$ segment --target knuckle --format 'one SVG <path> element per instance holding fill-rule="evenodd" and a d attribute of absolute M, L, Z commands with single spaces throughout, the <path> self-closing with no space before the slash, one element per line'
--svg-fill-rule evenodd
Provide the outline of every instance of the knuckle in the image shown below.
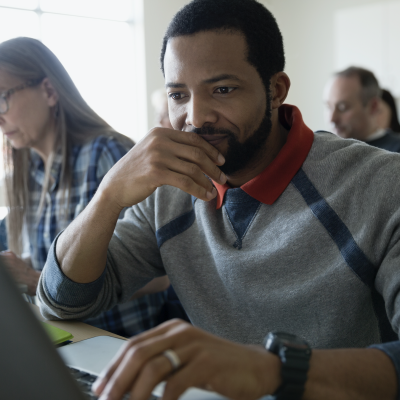
<path fill-rule="evenodd" d="M 164 128 L 160 127 L 154 127 L 148 131 L 147 136 L 150 137 L 156 137 L 160 136 L 165 135 Z"/>
<path fill-rule="evenodd" d="M 202 346 L 198 343 L 198 349 L 199 353 L 198 358 L 198 362 L 203 365 L 212 365 L 213 359 L 214 358 L 210 351 Z"/>
<path fill-rule="evenodd" d="M 188 189 L 191 185 L 191 179 L 188 177 L 184 175 L 180 175 L 178 179 L 179 185 L 183 188 Z"/>
<path fill-rule="evenodd" d="M 200 168 L 195 164 L 191 164 L 193 163 L 189 164 L 189 166 L 187 170 L 187 173 L 193 176 L 197 175 L 200 171 Z"/>
<path fill-rule="evenodd" d="M 181 337 L 184 342 L 188 341 L 192 341 L 194 337 L 195 339 L 196 333 L 195 328 L 194 328 L 189 324 L 183 321 L 182 322 L 182 323 L 176 325 L 176 326 L 173 333 Z"/>
<path fill-rule="evenodd" d="M 148 133 L 148 137 L 149 136 L 157 134 L 158 128 L 159 127 L 154 127 L 150 129 Z"/>
<path fill-rule="evenodd" d="M 171 399 L 177 399 L 188 387 L 187 383 L 181 381 L 176 379 L 169 379 L 167 382 L 164 393 L 164 398 L 168 400 Z"/>
<path fill-rule="evenodd" d="M 162 358 L 159 357 L 155 359 L 150 361 L 146 364 L 142 370 L 142 372 L 143 376 L 153 378 L 162 375 L 165 373 L 165 369 L 163 365 L 164 361 Z"/>
<path fill-rule="evenodd" d="M 213 170 L 214 168 L 213 174 L 214 172 L 215 177 L 218 177 L 219 178 L 221 174 L 221 172 L 220 168 L 217 167 L 219 166 L 214 165 L 214 166 Z"/>
<path fill-rule="evenodd" d="M 182 320 L 178 318 L 174 318 L 174 319 L 169 320 L 164 323 L 167 326 L 175 327 L 179 327 L 179 326 L 188 324 L 187 322 Z"/>
<path fill-rule="evenodd" d="M 152 135 L 149 139 L 147 144 L 149 152 L 157 152 L 161 150 L 162 150 L 163 145 L 163 141 L 161 137 Z"/>
<path fill-rule="evenodd" d="M 128 359 L 136 361 L 140 363 L 147 359 L 147 351 L 146 347 L 140 345 L 136 345 L 136 346 L 131 347 L 127 352 L 126 354 L 128 358 Z"/>
<path fill-rule="evenodd" d="M 197 147 L 193 147 L 192 151 L 192 155 L 193 159 L 197 161 L 201 161 L 204 157 L 204 153 L 201 149 Z"/>
<path fill-rule="evenodd" d="M 190 143 L 194 145 L 198 145 L 200 143 L 200 139 L 198 135 L 199 134 L 197 134 L 193 132 L 188 132 L 188 138 Z"/>

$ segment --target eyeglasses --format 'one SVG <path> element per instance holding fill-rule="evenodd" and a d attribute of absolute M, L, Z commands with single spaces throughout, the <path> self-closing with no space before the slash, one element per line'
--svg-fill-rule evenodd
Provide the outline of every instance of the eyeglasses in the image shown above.
<path fill-rule="evenodd" d="M 8 100 L 11 95 L 16 92 L 25 89 L 25 88 L 35 86 L 42 82 L 44 78 L 39 78 L 41 79 L 31 80 L 26 82 L 8 90 L 1 93 L 0 94 L 0 114 L 5 114 L 9 109 L 9 105 Z"/>

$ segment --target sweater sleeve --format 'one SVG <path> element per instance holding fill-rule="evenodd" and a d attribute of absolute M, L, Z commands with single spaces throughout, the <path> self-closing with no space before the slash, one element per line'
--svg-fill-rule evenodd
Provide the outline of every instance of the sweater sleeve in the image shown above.
<path fill-rule="evenodd" d="M 394 342 L 389 342 L 370 346 L 371 348 L 375 348 L 380 350 L 384 352 L 391 360 L 395 368 L 397 376 L 398 387 L 397 400 L 400 400 L 400 391 L 399 387 L 400 381 L 400 341 L 396 341 Z"/>
<path fill-rule="evenodd" d="M 385 330 L 393 329 L 395 335 L 391 335 L 395 341 L 390 341 L 370 346 L 376 348 L 384 352 L 392 361 L 397 374 L 398 386 L 398 390 L 397 399 L 400 400 L 400 341 L 398 340 L 400 332 L 400 275 L 399 271 L 400 249 L 400 229 L 393 229 L 393 234 L 391 242 L 389 244 L 387 253 L 380 266 L 375 281 L 375 287 L 378 293 L 383 297 L 386 313 L 390 324 L 385 328 L 385 324 L 381 324 L 381 335 L 385 336 Z"/>
<path fill-rule="evenodd" d="M 83 319 L 95 316 L 119 303 L 129 300 L 135 292 L 155 277 L 164 276 L 165 272 L 153 227 L 153 222 L 148 220 L 153 214 L 153 195 L 142 203 L 126 210 L 124 218 L 118 221 L 108 249 L 106 267 L 102 275 L 94 282 L 83 284 L 73 282 L 63 274 L 56 257 L 56 251 L 57 239 L 54 241 L 38 285 L 38 296 L 41 302 L 41 311 L 44 317 L 51 319 Z"/>

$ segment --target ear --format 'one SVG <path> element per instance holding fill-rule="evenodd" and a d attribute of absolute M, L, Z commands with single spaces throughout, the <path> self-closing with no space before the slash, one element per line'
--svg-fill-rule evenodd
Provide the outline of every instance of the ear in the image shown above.
<path fill-rule="evenodd" d="M 54 107 L 58 102 L 58 95 L 52 84 L 50 80 L 46 77 L 47 78 L 44 78 L 41 84 L 42 93 L 49 107 Z"/>
<path fill-rule="evenodd" d="M 371 115 L 375 115 L 379 113 L 380 106 L 379 99 L 380 98 L 375 97 L 371 99 L 368 104 L 368 108 Z"/>
<path fill-rule="evenodd" d="M 286 98 L 288 94 L 291 83 L 289 78 L 287 74 L 283 72 L 278 72 L 272 76 L 270 85 L 271 97 L 271 105 L 272 109 L 277 109 L 282 105 Z"/>

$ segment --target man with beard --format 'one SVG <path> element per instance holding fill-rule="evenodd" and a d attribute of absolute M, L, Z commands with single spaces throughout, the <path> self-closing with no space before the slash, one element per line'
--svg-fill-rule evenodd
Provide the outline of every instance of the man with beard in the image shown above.
<path fill-rule="evenodd" d="M 397 156 L 327 133 L 313 133 L 304 123 L 298 108 L 283 104 L 291 84 L 285 72 L 282 37 L 273 15 L 255 0 L 193 0 L 174 17 L 164 37 L 161 60 L 169 101 L 170 120 L 175 130 L 154 128 L 107 174 L 89 207 L 55 240 L 39 285 L 42 312 L 46 317 L 84 318 L 126 299 L 152 278 L 167 273 L 194 326 L 175 320 L 132 339 L 94 387 L 102 399 L 119 399 L 130 390 L 133 399 L 147 399 L 156 383 L 167 380 L 164 399 L 176 399 L 190 386 L 207 388 L 234 399 L 256 399 L 272 393 L 279 399 L 299 399 L 396 398 L 400 359 L 398 336 L 400 321 L 400 275 L 398 271 L 400 213 L 396 196 L 387 197 L 388 188 L 399 194 Z M 128 207 L 123 220 L 117 221 L 121 209 Z"/>

